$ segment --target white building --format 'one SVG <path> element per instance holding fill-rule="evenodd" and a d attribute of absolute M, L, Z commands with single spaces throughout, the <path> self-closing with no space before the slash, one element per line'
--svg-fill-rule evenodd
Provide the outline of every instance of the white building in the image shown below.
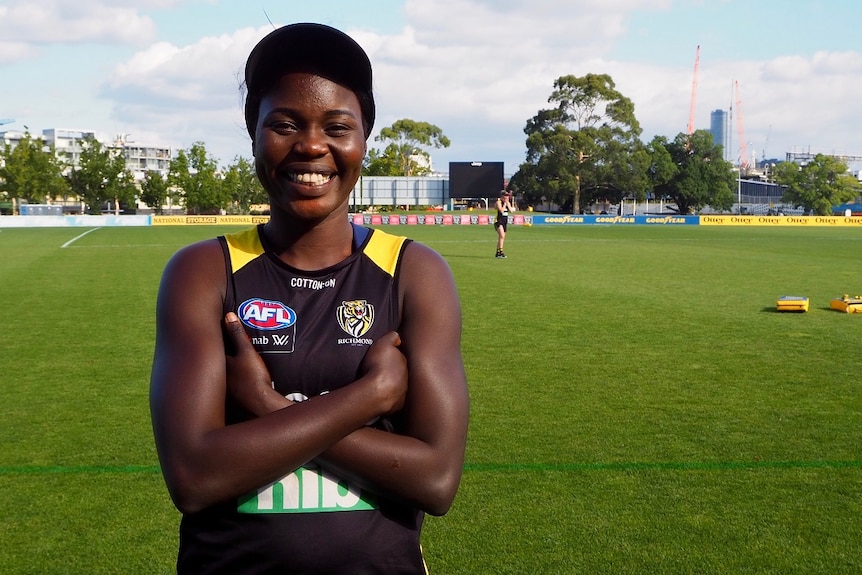
<path fill-rule="evenodd" d="M 128 140 L 128 134 L 118 134 L 110 147 L 121 150 L 126 163 L 126 167 L 134 176 L 136 181 L 141 181 L 144 177 L 145 173 L 149 171 L 158 173 L 163 177 L 167 177 L 172 157 L 172 148 L 147 145 Z"/>
<path fill-rule="evenodd" d="M 73 168 L 79 165 L 84 140 L 88 138 L 96 139 L 96 134 L 92 131 L 57 129 L 43 129 L 42 136 L 43 141 L 48 145 L 53 147 L 55 151 L 55 155 L 69 166 L 69 168 Z"/>
<path fill-rule="evenodd" d="M 94 131 L 50 128 L 43 130 L 41 136 L 30 135 L 35 139 L 41 138 L 45 146 L 52 146 L 57 157 L 67 166 L 64 170 L 65 175 L 79 165 L 84 142 L 88 137 L 98 141 L 106 148 L 114 153 L 121 154 L 125 161 L 126 168 L 133 176 L 136 183 L 142 182 L 147 171 L 157 172 L 163 177 L 167 177 L 173 152 L 170 147 L 145 145 L 130 141 L 127 134 L 118 134 L 113 141 L 107 142 L 99 138 Z M 10 144 L 13 149 L 24 139 L 25 132 L 11 131 L 0 132 L 0 148 Z M 55 198 L 56 203 L 67 206 L 71 209 L 84 209 L 79 201 L 68 198 Z M 139 203 L 138 209 L 146 208 Z"/>
<path fill-rule="evenodd" d="M 98 138 L 94 131 L 51 128 L 43 130 L 41 137 L 45 144 L 53 147 L 57 156 L 69 166 L 73 168 L 79 165 L 84 140 L 88 138 L 96 139 L 109 149 L 117 151 L 123 155 L 127 169 L 132 173 L 136 181 L 141 181 L 147 171 L 154 171 L 160 173 L 163 177 L 167 176 L 172 155 L 172 151 L 170 147 L 145 145 L 135 142 L 127 141 L 127 134 L 118 134 L 112 142 L 106 142 Z M 19 131 L 0 132 L 0 144 L 10 144 L 13 148 L 17 146 L 24 137 L 24 133 Z"/>

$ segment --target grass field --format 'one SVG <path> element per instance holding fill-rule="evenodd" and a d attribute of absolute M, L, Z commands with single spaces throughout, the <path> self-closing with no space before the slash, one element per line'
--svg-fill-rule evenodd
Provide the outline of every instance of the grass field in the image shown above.
<path fill-rule="evenodd" d="M 506 260 L 493 259 L 494 233 L 490 227 L 399 228 L 441 252 L 454 270 L 463 302 L 465 360 L 471 392 L 471 424 L 463 486 L 449 515 L 427 520 L 423 542 L 431 574 L 862 573 L 862 393 L 860 371 L 862 317 L 828 310 L 830 298 L 862 292 L 862 232 L 853 228 L 553 227 L 510 228 Z M 147 400 L 156 289 L 165 260 L 184 244 L 220 233 L 228 228 L 99 228 L 67 244 L 86 229 L 3 229 L 0 233 L 0 294 L 4 319 L 0 333 L 0 489 L 4 502 L 0 523 L 0 574 L 172 573 L 179 520 L 161 481 L 151 435 Z M 809 313 L 775 313 L 777 297 L 802 294 L 812 300 Z"/>

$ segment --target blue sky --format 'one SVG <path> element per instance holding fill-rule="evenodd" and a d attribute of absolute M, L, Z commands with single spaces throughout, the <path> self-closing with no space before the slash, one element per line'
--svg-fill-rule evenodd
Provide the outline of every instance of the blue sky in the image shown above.
<path fill-rule="evenodd" d="M 611 57 L 626 60 L 657 60 L 670 64 L 693 64 L 695 48 L 699 44 L 717 60 L 742 60 L 751 59 L 766 60 L 781 55 L 809 55 L 821 50 L 840 51 L 859 49 L 859 4 L 857 0 L 802 1 L 798 0 L 750 0 L 746 2 L 724 0 L 696 1 L 666 3 L 666 8 L 630 10 L 628 31 L 610 53 Z"/>
<path fill-rule="evenodd" d="M 735 105 L 731 152 L 739 155 L 741 133 L 749 156 L 783 159 L 790 150 L 862 155 L 858 102 L 862 89 L 862 46 L 858 45 L 859 10 L 856 1 L 737 0 L 382 0 L 373 2 L 272 0 L 41 0 L 0 0 L 0 117 L 16 120 L 0 130 L 93 129 L 107 140 L 122 132 L 138 143 L 185 148 L 200 140 L 225 165 L 238 155 L 250 157 L 249 141 L 242 122 L 239 76 L 248 51 L 272 26 L 298 21 L 320 21 L 346 30 L 366 48 L 374 64 L 379 128 L 404 117 L 439 125 L 453 143 L 448 149 L 430 150 L 436 170 L 447 171 L 449 161 L 504 161 L 508 175 L 524 160 L 524 124 L 547 103 L 555 79 L 566 74 L 609 73 L 622 93 L 633 100 L 645 142 L 657 134 L 671 138 L 686 130 L 690 111 L 695 54 L 700 45 L 695 127 L 708 128 L 710 111 Z"/>

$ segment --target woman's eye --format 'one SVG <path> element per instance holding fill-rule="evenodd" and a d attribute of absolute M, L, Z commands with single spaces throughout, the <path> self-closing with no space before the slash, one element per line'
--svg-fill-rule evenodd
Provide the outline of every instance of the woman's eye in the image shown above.
<path fill-rule="evenodd" d="M 334 136 L 343 135 L 347 133 L 351 130 L 351 127 L 346 125 L 340 124 L 335 124 L 327 127 L 326 130 L 327 133 Z"/>
<path fill-rule="evenodd" d="M 271 129 L 279 133 L 291 133 L 296 131 L 298 129 L 294 123 L 285 121 L 277 121 L 270 124 Z"/>

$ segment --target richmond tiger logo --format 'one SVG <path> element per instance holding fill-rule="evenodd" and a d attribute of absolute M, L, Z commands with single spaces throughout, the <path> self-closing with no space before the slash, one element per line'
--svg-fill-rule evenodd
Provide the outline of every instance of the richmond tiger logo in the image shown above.
<path fill-rule="evenodd" d="M 357 338 L 362 336 L 368 332 L 372 325 L 374 320 L 374 307 L 365 300 L 353 300 L 351 301 L 343 301 L 341 306 L 337 307 L 337 317 L 339 324 L 343 331 L 352 336 Z"/>

